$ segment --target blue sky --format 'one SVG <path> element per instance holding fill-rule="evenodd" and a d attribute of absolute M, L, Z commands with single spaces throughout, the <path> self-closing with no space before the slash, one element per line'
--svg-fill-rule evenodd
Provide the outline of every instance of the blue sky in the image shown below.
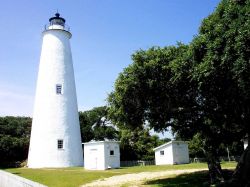
<path fill-rule="evenodd" d="M 107 94 L 113 90 L 113 85 L 119 73 L 127 66 L 131 63 L 131 54 L 140 49 L 147 49 L 153 46 L 161 46 L 174 45 L 178 41 L 189 43 L 197 32 L 202 19 L 208 16 L 215 9 L 220 0 L 73 0 L 75 1 L 66 0 L 62 1 L 54 0 L 33 1 L 29 0 L 5 0 L 1 1 L 0 12 L 0 23 L 1 27 L 0 42 L 0 116 L 12 115 L 17 116 L 32 116 L 35 91 L 41 47 L 42 42 L 41 33 L 49 18 L 53 16 L 58 10 L 62 17 L 66 18 L 66 23 L 70 26 L 73 36 L 71 40 L 78 100 L 78 108 L 82 111 L 90 109 L 98 106 L 105 105 Z"/>

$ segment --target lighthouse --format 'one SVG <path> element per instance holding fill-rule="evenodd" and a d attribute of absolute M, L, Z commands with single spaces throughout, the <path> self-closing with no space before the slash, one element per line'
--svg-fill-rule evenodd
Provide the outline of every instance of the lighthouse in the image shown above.
<path fill-rule="evenodd" d="M 45 29 L 42 34 L 42 45 L 37 83 L 31 134 L 27 166 L 31 168 L 58 167 L 62 167 L 83 166 L 83 157 L 77 102 L 75 83 L 70 43 L 70 39 L 72 35 L 66 27 L 64 18 L 60 17 L 60 13 L 56 13 L 55 16 L 49 19 L 50 24 Z"/>

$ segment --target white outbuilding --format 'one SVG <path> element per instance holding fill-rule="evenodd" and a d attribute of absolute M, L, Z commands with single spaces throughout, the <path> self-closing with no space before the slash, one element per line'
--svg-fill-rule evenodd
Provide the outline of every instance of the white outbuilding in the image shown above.
<path fill-rule="evenodd" d="M 120 153 L 119 142 L 117 141 L 90 141 L 92 142 L 83 143 L 84 145 L 84 167 L 85 169 L 94 170 L 104 170 L 114 168 L 119 168 L 120 166 Z"/>
<path fill-rule="evenodd" d="M 169 142 L 164 144 L 158 147 L 154 148 L 155 154 L 155 161 L 156 165 L 176 164 L 184 164 L 189 163 L 189 156 L 188 143 L 184 141 L 171 141 Z"/>

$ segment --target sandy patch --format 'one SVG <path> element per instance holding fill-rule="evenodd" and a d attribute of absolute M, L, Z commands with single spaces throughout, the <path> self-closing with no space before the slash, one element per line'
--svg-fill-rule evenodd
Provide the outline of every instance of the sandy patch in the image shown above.
<path fill-rule="evenodd" d="M 138 182 L 159 178 L 166 177 L 173 175 L 177 175 L 185 173 L 191 173 L 193 172 L 206 170 L 208 169 L 189 169 L 185 170 L 172 170 L 168 171 L 150 172 L 144 172 L 132 174 L 129 174 L 114 176 L 108 178 L 100 179 L 102 180 L 97 180 L 87 184 L 81 186 L 84 187 L 97 187 L 114 186 L 118 187 L 124 184 L 134 184 L 132 183 L 138 184 Z M 135 185 L 130 185 L 133 186 L 137 186 Z"/>

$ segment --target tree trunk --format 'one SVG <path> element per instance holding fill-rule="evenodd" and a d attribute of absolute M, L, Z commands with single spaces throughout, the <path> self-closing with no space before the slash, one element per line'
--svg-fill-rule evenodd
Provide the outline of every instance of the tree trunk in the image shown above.
<path fill-rule="evenodd" d="M 246 149 L 244 151 L 238 163 L 233 175 L 231 183 L 232 183 L 232 186 L 245 187 L 250 187 L 250 155 L 249 144 L 250 138 L 248 135 L 248 145 Z"/>
<path fill-rule="evenodd" d="M 219 182 L 224 182 L 224 178 L 222 172 L 221 166 L 219 160 L 217 156 L 211 152 L 207 153 L 207 162 L 209 171 L 210 179 L 210 184 L 221 183 Z"/>

